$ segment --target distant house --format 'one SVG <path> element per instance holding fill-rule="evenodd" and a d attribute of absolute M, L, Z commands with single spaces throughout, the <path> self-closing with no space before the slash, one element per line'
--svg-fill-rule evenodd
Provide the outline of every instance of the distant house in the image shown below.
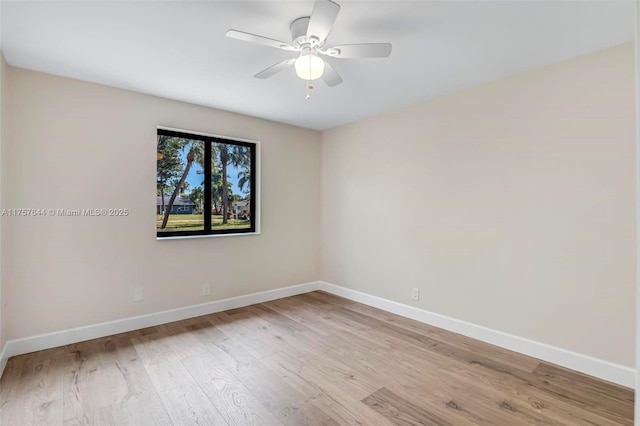
<path fill-rule="evenodd" d="M 170 214 L 193 214 L 196 206 L 194 202 L 187 197 L 181 196 L 177 196 L 173 203 L 172 208 Z M 164 214 L 162 201 L 162 197 L 157 196 L 157 214 Z M 167 208 L 171 197 L 166 195 L 164 198 L 164 208 Z"/>
<path fill-rule="evenodd" d="M 235 214 L 235 219 L 247 220 L 250 214 L 250 201 L 241 200 L 243 201 L 237 201 L 233 203 L 233 210 Z"/>

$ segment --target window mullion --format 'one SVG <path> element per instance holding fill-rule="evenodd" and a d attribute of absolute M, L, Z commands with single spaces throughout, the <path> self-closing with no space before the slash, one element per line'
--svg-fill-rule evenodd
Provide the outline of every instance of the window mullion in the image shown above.
<path fill-rule="evenodd" d="M 212 185 L 211 181 L 212 169 L 211 165 L 212 159 L 211 141 L 205 141 L 204 144 L 204 205 L 204 233 L 211 233 L 212 198 Z"/>

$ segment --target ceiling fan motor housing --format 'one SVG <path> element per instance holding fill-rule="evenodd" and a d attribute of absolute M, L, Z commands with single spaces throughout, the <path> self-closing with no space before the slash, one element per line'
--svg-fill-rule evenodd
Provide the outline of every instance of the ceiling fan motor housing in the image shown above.
<path fill-rule="evenodd" d="M 293 44 L 296 48 L 309 47 L 320 47 L 325 43 L 323 42 L 321 43 L 317 37 L 313 36 L 308 36 L 307 33 L 310 17 L 302 17 L 295 20 L 291 23 L 290 28 L 292 39 Z"/>

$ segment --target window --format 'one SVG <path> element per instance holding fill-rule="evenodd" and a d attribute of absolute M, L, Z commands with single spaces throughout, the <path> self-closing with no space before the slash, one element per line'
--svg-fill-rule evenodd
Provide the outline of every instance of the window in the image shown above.
<path fill-rule="evenodd" d="M 257 172 L 257 143 L 230 139 L 217 136 L 193 133 L 158 127 L 157 136 L 157 185 L 156 210 L 157 238 L 184 236 L 250 233 L 257 233 L 257 188 L 256 184 Z"/>

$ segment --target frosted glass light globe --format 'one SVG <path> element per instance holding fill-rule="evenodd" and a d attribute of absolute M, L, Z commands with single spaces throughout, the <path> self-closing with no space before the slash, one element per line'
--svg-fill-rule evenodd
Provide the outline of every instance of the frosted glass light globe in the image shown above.
<path fill-rule="evenodd" d="M 304 54 L 297 58 L 294 65 L 295 65 L 296 74 L 303 80 L 314 80 L 320 78 L 322 75 L 324 70 L 325 64 L 323 60 L 317 56 L 313 54 Z"/>

